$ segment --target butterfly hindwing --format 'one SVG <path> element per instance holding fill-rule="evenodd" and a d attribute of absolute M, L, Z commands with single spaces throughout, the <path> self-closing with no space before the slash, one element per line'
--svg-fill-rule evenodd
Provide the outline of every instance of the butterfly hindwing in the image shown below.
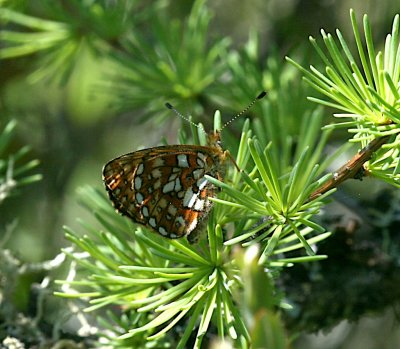
<path fill-rule="evenodd" d="M 110 161 L 103 168 L 103 179 L 110 197 L 116 209 L 121 213 L 129 217 L 134 221 L 152 229 L 163 236 L 170 238 L 177 238 L 188 235 L 198 228 L 200 221 L 206 217 L 211 207 L 211 203 L 207 198 L 215 196 L 215 187 L 204 178 L 205 174 L 221 179 L 221 164 L 224 159 L 224 154 L 220 148 L 190 145 L 173 145 L 151 148 L 127 154 Z"/>

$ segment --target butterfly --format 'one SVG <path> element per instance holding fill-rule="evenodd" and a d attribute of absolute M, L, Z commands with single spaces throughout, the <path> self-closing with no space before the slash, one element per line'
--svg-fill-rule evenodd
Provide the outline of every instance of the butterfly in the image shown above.
<path fill-rule="evenodd" d="M 111 201 L 118 212 L 141 224 L 165 237 L 173 239 L 186 236 L 191 242 L 196 240 L 202 220 L 207 216 L 212 206 L 211 197 L 215 197 L 217 188 L 206 179 L 206 175 L 222 180 L 225 168 L 224 164 L 228 153 L 222 149 L 219 131 L 208 135 L 208 146 L 192 145 L 169 145 L 149 148 L 126 154 L 109 161 L 103 168 L 103 179 Z"/>
<path fill-rule="evenodd" d="M 225 170 L 225 160 L 229 157 L 234 162 L 228 151 L 224 151 L 221 145 L 220 132 L 212 132 L 208 137 L 207 146 L 193 145 L 169 145 L 150 148 L 126 154 L 109 161 L 103 168 L 103 180 L 110 198 L 114 206 L 119 213 L 167 238 L 174 239 L 186 236 L 190 243 L 196 241 L 203 221 L 207 216 L 212 206 L 212 202 L 208 199 L 216 196 L 217 188 L 204 176 L 208 175 L 222 181 Z M 224 125 L 223 128 L 251 107 L 255 101 L 264 97 L 267 92 L 262 92 L 249 106 Z M 183 118 L 188 120 L 167 103 L 167 107 Z"/>

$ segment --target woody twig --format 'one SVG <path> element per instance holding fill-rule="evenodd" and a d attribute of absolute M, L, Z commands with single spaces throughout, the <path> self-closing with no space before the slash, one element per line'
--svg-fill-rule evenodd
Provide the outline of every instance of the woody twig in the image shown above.
<path fill-rule="evenodd" d="M 333 173 L 333 177 L 327 182 L 317 189 L 309 196 L 309 202 L 315 199 L 329 190 L 337 187 L 343 182 L 348 179 L 355 178 L 360 178 L 364 176 L 364 165 L 372 156 L 374 152 L 378 150 L 381 146 L 387 142 L 390 136 L 383 136 L 385 137 L 380 137 L 373 140 L 366 146 L 361 150 L 351 159 L 345 164 Z"/>

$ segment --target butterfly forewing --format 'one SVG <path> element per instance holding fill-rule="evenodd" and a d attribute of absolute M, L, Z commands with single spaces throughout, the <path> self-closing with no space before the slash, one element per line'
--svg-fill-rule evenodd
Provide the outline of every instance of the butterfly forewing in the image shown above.
<path fill-rule="evenodd" d="M 207 198 L 215 196 L 215 187 L 203 176 L 208 175 L 220 179 L 222 175 L 221 168 L 226 155 L 218 146 L 173 145 L 151 148 L 127 154 L 112 160 L 103 167 L 103 179 L 110 197 L 116 209 L 121 213 L 129 217 L 134 221 L 152 229 L 163 236 L 170 238 L 177 238 L 188 235 L 195 231 L 202 219 L 206 217 L 212 204 Z"/>

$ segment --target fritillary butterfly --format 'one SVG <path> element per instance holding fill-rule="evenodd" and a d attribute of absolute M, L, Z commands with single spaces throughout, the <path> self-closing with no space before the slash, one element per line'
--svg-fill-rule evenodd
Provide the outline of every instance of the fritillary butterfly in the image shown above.
<path fill-rule="evenodd" d="M 215 196 L 216 189 L 204 176 L 208 175 L 218 179 L 222 179 L 223 173 L 223 164 L 228 154 L 221 149 L 219 133 L 213 133 L 209 138 L 209 146 L 185 145 L 171 145 L 155 147 L 134 152 L 124 155 L 112 160 L 105 165 L 103 171 L 103 179 L 110 198 L 118 212 L 131 218 L 134 222 L 142 224 L 165 237 L 173 239 L 187 236 L 189 241 L 194 241 L 196 237 L 196 230 L 201 222 L 207 215 L 213 204 L 207 198 Z"/>
<path fill-rule="evenodd" d="M 201 222 L 208 214 L 213 204 L 208 198 L 215 197 L 217 189 L 204 177 L 207 175 L 222 180 L 224 169 L 224 163 L 229 153 L 221 148 L 220 133 L 216 132 L 208 136 L 208 146 L 188 145 L 169 145 L 150 148 L 126 154 L 110 161 L 103 167 L 103 179 L 110 198 L 117 211 L 127 216 L 137 223 L 141 224 L 165 237 L 173 239 L 186 236 L 190 242 L 196 241 Z M 242 113 L 238 114 L 235 118 L 247 110 L 256 101 L 252 102 Z M 266 95 L 264 91 L 256 99 L 260 99 Z M 168 108 L 172 109 L 179 115 L 171 105 L 167 104 Z"/>

